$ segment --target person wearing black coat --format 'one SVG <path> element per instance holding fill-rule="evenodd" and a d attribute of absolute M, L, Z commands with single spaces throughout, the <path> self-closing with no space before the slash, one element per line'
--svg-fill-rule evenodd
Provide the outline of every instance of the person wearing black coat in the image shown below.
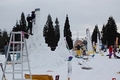
<path fill-rule="evenodd" d="M 31 14 L 32 21 L 35 25 L 35 20 L 36 14 L 35 16 L 35 11 L 32 11 Z"/>
<path fill-rule="evenodd" d="M 29 13 L 27 17 L 27 19 L 26 17 L 28 24 L 27 33 L 28 31 L 29 30 L 30 30 L 30 34 L 33 35 L 32 30 L 32 16 L 31 18 Z"/>
<path fill-rule="evenodd" d="M 35 11 L 30 12 L 32 13 L 31 16 L 33 20 L 35 17 Z"/>

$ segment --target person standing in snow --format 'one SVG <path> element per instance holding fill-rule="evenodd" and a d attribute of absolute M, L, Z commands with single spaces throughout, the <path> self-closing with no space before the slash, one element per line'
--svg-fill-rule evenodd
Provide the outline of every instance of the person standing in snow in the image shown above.
<path fill-rule="evenodd" d="M 83 49 L 83 56 L 86 56 L 86 51 L 87 50 Z"/>
<path fill-rule="evenodd" d="M 113 49 L 112 45 L 110 46 L 109 47 L 109 58 L 111 58 Z"/>
<path fill-rule="evenodd" d="M 81 47 L 79 42 L 78 45 L 74 48 L 78 49 L 76 51 L 77 54 L 76 57 L 80 57 L 81 55 L 81 50 L 80 52 Z"/>

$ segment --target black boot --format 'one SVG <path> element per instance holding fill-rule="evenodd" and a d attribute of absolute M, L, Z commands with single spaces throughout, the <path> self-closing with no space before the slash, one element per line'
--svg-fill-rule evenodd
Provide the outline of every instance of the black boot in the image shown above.
<path fill-rule="evenodd" d="M 30 34 L 33 35 L 33 33 Z"/>

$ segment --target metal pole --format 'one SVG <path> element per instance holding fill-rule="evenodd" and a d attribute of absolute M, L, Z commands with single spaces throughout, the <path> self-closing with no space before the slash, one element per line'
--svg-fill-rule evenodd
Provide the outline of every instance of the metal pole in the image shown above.
<path fill-rule="evenodd" d="M 9 42 L 7 53 L 6 57 L 5 64 L 3 71 L 2 80 L 3 80 L 5 73 L 7 61 L 9 53 L 10 45 L 10 44 Z M 12 40 L 12 36 L 11 34 L 10 41 Z"/>
<path fill-rule="evenodd" d="M 22 80 L 23 80 L 23 53 L 22 44 L 22 40 L 24 33 L 23 35 L 21 30 L 21 42 L 20 40 L 21 46 L 21 52 L 20 56 L 22 61 L 21 62 L 21 69 L 22 71 L 21 70 L 22 76 L 21 74 Z"/>
<path fill-rule="evenodd" d="M 3 64 L 1 62 L 0 64 L 2 71 L 3 72 L 4 72 L 3 69 Z M 4 76 L 4 80 L 6 80 L 5 74 Z"/>
<path fill-rule="evenodd" d="M 15 57 L 14 53 L 15 47 L 15 42 L 14 44 L 15 40 L 15 33 L 12 33 L 13 37 L 13 42 L 12 40 L 13 44 L 12 42 L 13 50 L 11 51 L 13 51 L 12 55 L 13 53 L 13 59 L 12 63 L 13 67 L 13 80 L 14 80 L 14 75 L 15 65 L 14 60 L 15 62 L 14 57 Z"/>
<path fill-rule="evenodd" d="M 31 70 L 30 69 L 30 65 L 28 57 L 28 51 L 26 41 L 25 39 L 25 45 L 27 57 L 29 70 L 30 75 L 30 79 L 32 80 Z"/>

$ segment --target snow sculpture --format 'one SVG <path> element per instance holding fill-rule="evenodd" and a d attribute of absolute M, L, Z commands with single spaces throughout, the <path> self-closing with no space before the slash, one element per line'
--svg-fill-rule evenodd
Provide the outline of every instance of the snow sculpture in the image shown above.
<path fill-rule="evenodd" d="M 89 29 L 86 29 L 86 33 L 87 43 L 87 50 L 88 54 L 94 53 L 93 52 L 93 50 L 91 38 Z"/>

